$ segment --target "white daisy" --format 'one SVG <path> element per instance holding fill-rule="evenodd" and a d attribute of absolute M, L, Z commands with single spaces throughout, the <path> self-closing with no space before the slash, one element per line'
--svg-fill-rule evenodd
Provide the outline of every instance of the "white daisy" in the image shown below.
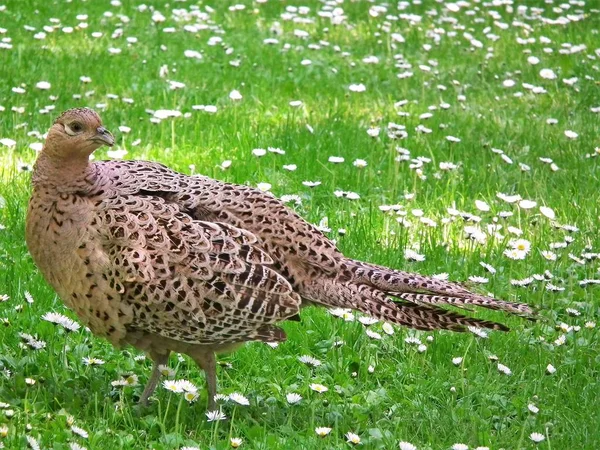
<path fill-rule="evenodd" d="M 406 249 L 404 254 L 405 258 L 409 261 L 412 261 L 421 262 L 425 260 L 425 255 L 420 254 L 415 251 L 411 249 Z"/>
<path fill-rule="evenodd" d="M 498 371 L 506 375 L 512 375 L 512 371 L 506 366 L 500 363 L 498 363 L 497 366 Z"/>
<path fill-rule="evenodd" d="M 417 450 L 417 447 L 411 443 L 403 441 L 401 441 L 399 445 L 400 450 Z"/>
<path fill-rule="evenodd" d="M 366 87 L 364 84 L 360 83 L 358 84 L 353 84 L 349 85 L 349 90 L 352 92 L 364 92 L 366 91 Z"/>
<path fill-rule="evenodd" d="M 163 386 L 165 389 L 175 393 L 179 393 L 183 392 L 183 390 L 180 385 L 176 381 L 170 380 L 164 380 L 163 382 Z"/>
<path fill-rule="evenodd" d="M 484 277 L 476 276 L 470 276 L 468 279 L 473 282 L 475 283 L 484 284 L 489 282 L 489 279 Z"/>
<path fill-rule="evenodd" d="M 359 436 L 356 434 L 351 432 L 347 432 L 345 435 L 346 439 L 347 437 L 347 442 L 351 443 L 355 445 L 360 444 L 361 440 Z"/>
<path fill-rule="evenodd" d="M 529 404 L 528 405 L 528 409 L 531 413 L 536 414 L 539 412 L 539 408 L 535 405 L 531 403 Z"/>
<path fill-rule="evenodd" d="M 238 101 L 242 99 L 243 97 L 241 93 L 237 90 L 230 91 L 229 98 L 234 101 Z"/>
<path fill-rule="evenodd" d="M 290 393 L 286 394 L 286 399 L 289 404 L 295 404 L 301 401 L 303 399 L 302 398 L 299 394 L 295 393 Z"/>
<path fill-rule="evenodd" d="M 537 202 L 530 200 L 524 199 L 520 201 L 519 202 L 519 207 L 523 209 L 531 209 L 537 206 Z"/>
<path fill-rule="evenodd" d="M 322 364 L 321 361 L 311 356 L 307 355 L 303 355 L 298 358 L 300 362 L 311 366 L 316 367 L 320 366 Z"/>
<path fill-rule="evenodd" d="M 370 338 L 377 340 L 381 340 L 382 338 L 381 334 L 371 330 L 372 329 L 366 329 L 365 332 Z"/>
<path fill-rule="evenodd" d="M 565 132 L 564 133 L 567 138 L 572 139 L 577 139 L 578 135 L 579 134 L 571 130 L 565 130 Z"/>
<path fill-rule="evenodd" d="M 540 433 L 534 432 L 535 433 L 531 433 L 529 437 L 533 442 L 537 443 L 541 442 L 545 440 L 545 436 L 544 435 Z"/>
<path fill-rule="evenodd" d="M 228 396 L 229 400 L 230 400 L 240 405 L 247 406 L 250 404 L 248 399 L 244 396 L 238 393 L 234 392 Z"/>
<path fill-rule="evenodd" d="M 207 421 L 209 422 L 225 420 L 227 418 L 225 414 L 219 410 L 216 410 L 212 411 L 208 411 L 205 413 L 207 417 Z"/>
<path fill-rule="evenodd" d="M 175 371 L 167 366 L 165 365 L 159 365 L 158 369 L 162 376 L 168 377 L 172 377 L 175 375 Z"/>
<path fill-rule="evenodd" d="M 489 337 L 486 331 L 480 328 L 472 326 L 470 326 L 469 325 L 468 330 L 477 336 L 484 339 Z"/>
<path fill-rule="evenodd" d="M 230 444 L 232 448 L 237 448 L 241 446 L 243 442 L 244 441 L 240 438 L 233 438 L 233 436 L 230 440 Z"/>
<path fill-rule="evenodd" d="M 529 253 L 531 246 L 531 242 L 525 239 L 517 239 L 515 240 L 510 240 L 509 245 L 514 249 L 524 253 L 527 254 Z"/>
<path fill-rule="evenodd" d="M 184 396 L 184 399 L 190 403 L 192 403 L 196 401 L 199 397 L 199 394 L 196 392 L 185 392 L 183 396 Z"/>
<path fill-rule="evenodd" d="M 546 68 L 542 69 L 541 69 L 539 73 L 541 77 L 545 79 L 552 80 L 556 79 L 557 77 L 556 73 L 553 70 Z"/>
<path fill-rule="evenodd" d="M 76 434 L 83 438 L 87 439 L 89 436 L 88 432 L 82 428 L 74 425 L 71 426 L 71 431 Z"/>
<path fill-rule="evenodd" d="M 312 383 L 310 386 L 311 389 L 316 392 L 320 393 L 324 393 L 328 391 L 328 388 L 325 386 L 321 384 L 316 383 Z"/>
<path fill-rule="evenodd" d="M 460 443 L 456 443 L 450 448 L 453 450 L 468 450 L 468 446 L 464 444 Z"/>
<path fill-rule="evenodd" d="M 315 432 L 318 436 L 323 437 L 329 435 L 332 430 L 331 428 L 327 427 L 317 427 L 316 429 L 315 427 Z"/>

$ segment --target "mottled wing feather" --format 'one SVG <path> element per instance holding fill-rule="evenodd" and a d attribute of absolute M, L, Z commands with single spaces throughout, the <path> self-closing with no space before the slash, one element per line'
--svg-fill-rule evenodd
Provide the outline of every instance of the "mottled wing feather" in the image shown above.
<path fill-rule="evenodd" d="M 163 165 L 157 163 L 144 161 L 108 161 L 99 163 L 99 168 L 106 174 L 115 192 L 135 194 L 144 193 L 165 198 L 169 202 L 176 203 L 191 216 L 199 220 L 208 220 L 231 224 L 238 228 L 248 230 L 259 238 L 265 251 L 271 255 L 278 252 L 286 256 L 282 269 L 295 274 L 294 264 L 301 266 L 301 271 L 311 267 L 317 268 L 319 272 L 334 274 L 339 270 L 344 257 L 334 244 L 315 227 L 270 194 L 246 186 L 230 184 L 202 176 L 188 176 L 175 172 Z M 110 189 L 111 185 L 103 188 Z"/>
<path fill-rule="evenodd" d="M 121 298 L 121 303 L 132 318 L 129 328 L 156 334 L 183 342 L 197 344 L 209 344 L 233 342 L 271 337 L 276 338 L 278 334 L 270 325 L 298 313 L 301 300 L 286 280 L 270 267 L 272 259 L 257 246 L 257 238 L 251 233 L 228 224 L 198 221 L 181 211 L 178 205 L 169 203 L 159 197 L 132 195 L 121 195 L 117 197 L 104 198 L 99 202 L 96 220 L 92 224 L 108 257 L 107 278 L 113 279 Z"/>

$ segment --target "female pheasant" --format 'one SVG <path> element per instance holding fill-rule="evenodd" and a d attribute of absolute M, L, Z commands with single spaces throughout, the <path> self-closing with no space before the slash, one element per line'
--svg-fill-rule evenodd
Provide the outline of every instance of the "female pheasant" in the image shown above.
<path fill-rule="evenodd" d="M 533 314 L 527 305 L 497 300 L 473 293 L 457 284 L 361 262 L 346 257 L 321 232 L 275 198 L 260 191 L 207 178 L 180 174 L 162 165 L 144 161 L 110 161 L 90 163 L 89 156 L 102 145 L 112 146 L 115 140 L 92 109 L 80 108 L 66 111 L 53 123 L 34 168 L 32 193 L 27 216 L 26 238 L 31 255 L 45 278 L 63 300 L 96 335 L 104 337 L 118 348 L 128 344 L 148 353 L 154 362 L 152 373 L 139 402 L 145 405 L 160 379 L 159 365 L 166 363 L 171 351 L 188 354 L 206 372 L 209 408 L 214 410 L 216 389 L 215 352 L 229 351 L 247 341 L 284 341 L 286 336 L 276 323 L 296 316 L 302 306 L 347 307 L 395 324 L 423 330 L 444 329 L 462 332 L 467 326 L 507 330 L 502 324 L 472 318 L 440 308 L 437 304 L 474 305 L 521 315 Z"/>

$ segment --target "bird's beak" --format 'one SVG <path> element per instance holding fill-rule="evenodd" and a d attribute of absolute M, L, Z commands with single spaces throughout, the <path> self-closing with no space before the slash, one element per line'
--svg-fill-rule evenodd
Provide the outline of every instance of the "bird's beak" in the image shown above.
<path fill-rule="evenodd" d="M 97 127 L 97 134 L 93 136 L 93 137 L 89 139 L 102 145 L 106 145 L 110 147 L 114 145 L 115 141 L 113 136 L 106 128 L 102 127 Z"/>

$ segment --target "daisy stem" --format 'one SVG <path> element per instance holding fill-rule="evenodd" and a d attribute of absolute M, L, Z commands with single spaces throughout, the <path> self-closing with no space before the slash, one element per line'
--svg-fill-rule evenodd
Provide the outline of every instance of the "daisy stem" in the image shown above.
<path fill-rule="evenodd" d="M 171 121 L 171 147 L 174 152 L 175 149 L 175 122 L 173 121 Z"/>
<path fill-rule="evenodd" d="M 546 427 L 545 431 L 547 432 L 545 433 L 547 442 L 548 450 L 551 450 L 551 444 L 549 435 L 548 431 L 548 427 Z"/>
<path fill-rule="evenodd" d="M 466 387 L 465 389 L 466 384 L 464 378 L 465 370 L 464 366 L 466 358 L 466 357 L 471 346 L 475 340 L 476 338 L 472 336 L 465 350 L 461 363 L 461 378 L 462 376 L 461 388 L 463 396 L 467 395 L 465 392 Z"/>
<path fill-rule="evenodd" d="M 163 424 L 166 423 L 166 420 L 168 416 L 168 414 L 170 407 L 171 399 L 171 395 L 169 395 L 167 403 L 165 410 L 165 413 L 163 419 Z"/>
<path fill-rule="evenodd" d="M 219 424 L 221 420 L 214 420 L 211 432 L 211 442 L 217 442 L 217 430 L 219 426 Z M 233 418 L 233 413 L 232 415 L 232 420 Z M 234 411 L 235 413 L 235 408 Z"/>
<path fill-rule="evenodd" d="M 61 360 L 63 364 L 65 369 L 69 369 L 68 365 L 67 356 L 67 349 L 68 345 L 62 345 L 61 348 Z M 69 337 L 69 332 L 65 332 L 65 341 L 67 341 Z"/>
<path fill-rule="evenodd" d="M 177 410 L 175 420 L 175 430 L 178 434 L 179 430 L 179 422 L 182 405 L 182 404 L 184 400 L 183 395 L 179 397 L 181 398 L 180 399 L 177 408 Z"/>
<path fill-rule="evenodd" d="M 160 421 L 158 422 L 161 430 L 161 432 L 164 436 L 166 433 L 166 428 L 164 422 L 165 421 Z M 161 405 L 162 407 L 162 403 L 161 401 L 157 401 L 158 405 L 157 417 L 161 417 L 162 415 L 162 411 Z"/>

